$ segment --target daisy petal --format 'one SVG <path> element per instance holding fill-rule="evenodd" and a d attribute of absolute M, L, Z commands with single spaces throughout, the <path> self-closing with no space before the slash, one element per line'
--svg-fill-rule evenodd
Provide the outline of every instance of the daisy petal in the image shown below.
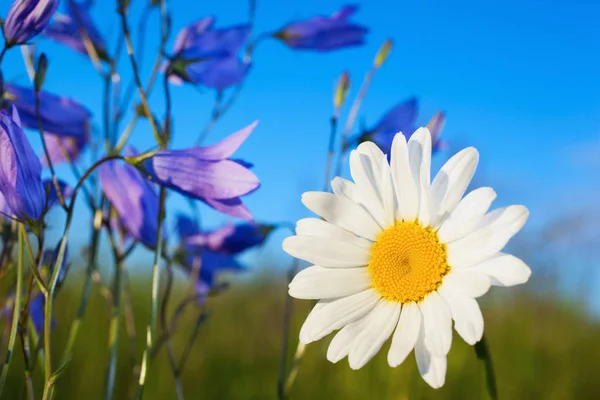
<path fill-rule="evenodd" d="M 387 228 L 395 223 L 396 209 L 397 208 L 395 196 L 395 192 L 390 169 L 386 156 L 382 154 L 381 167 L 381 192 L 385 217 L 385 225 L 382 227 Z"/>
<path fill-rule="evenodd" d="M 492 188 L 486 187 L 482 187 L 472 191 L 463 198 L 455 209 L 446 220 L 442 223 L 440 228 L 437 232 L 439 238 L 442 243 L 447 243 L 461 238 L 473 232 L 479 225 L 482 218 L 488 210 L 496 196 L 496 192 Z"/>
<path fill-rule="evenodd" d="M 453 292 L 442 285 L 438 291 L 449 307 L 452 317 L 455 322 L 454 327 L 457 332 L 468 344 L 473 345 L 481 339 L 484 329 L 484 320 L 479 306 L 476 300 Z"/>
<path fill-rule="evenodd" d="M 357 203 L 358 201 L 356 186 L 353 182 L 340 177 L 335 177 L 331 182 L 331 187 L 334 194 L 341 197 L 345 197 L 350 200 Z"/>
<path fill-rule="evenodd" d="M 452 321 L 450 312 L 447 305 L 438 293 L 435 291 L 427 295 L 424 300 L 418 304 L 422 314 L 425 344 L 429 351 L 436 356 L 445 356 L 450 350 L 452 338 Z"/>
<path fill-rule="evenodd" d="M 364 266 L 368 264 L 371 256 L 369 250 L 362 247 L 357 247 L 350 243 L 325 237 L 307 236 L 299 236 L 298 235 L 285 238 L 282 244 L 283 250 L 294 257 L 307 261 L 313 264 L 325 267 L 339 268 Z"/>
<path fill-rule="evenodd" d="M 302 201 L 305 206 L 315 213 L 331 223 L 339 226 L 357 235 L 371 240 L 375 240 L 382 229 L 373 218 L 371 214 L 360 205 L 346 198 L 340 197 L 330 193 L 322 192 L 305 192 L 302 197 Z"/>
<path fill-rule="evenodd" d="M 421 333 L 415 347 L 415 356 L 418 368 L 420 373 L 423 378 L 432 388 L 437 389 L 444 385 L 447 366 L 447 360 L 445 356 L 438 357 L 432 355 L 425 345 L 423 333 Z"/>
<path fill-rule="evenodd" d="M 324 237 L 344 241 L 355 246 L 370 250 L 372 246 L 372 242 L 358 236 L 346 230 L 321 219 L 315 218 L 305 218 L 298 221 L 296 225 L 296 234 L 303 236 L 311 236 Z"/>
<path fill-rule="evenodd" d="M 499 254 L 479 264 L 475 265 L 472 269 L 484 272 L 486 274 L 490 277 L 492 286 L 512 286 L 524 283 L 528 280 L 531 274 L 531 269 L 520 259 L 512 255 L 503 253 L 497 253 Z"/>
<path fill-rule="evenodd" d="M 418 190 L 413 179 L 410 168 L 408 150 L 405 136 L 401 132 L 395 135 L 392 145 L 391 170 L 396 196 L 398 200 L 397 219 L 401 220 L 412 221 L 416 219 L 418 215 Z"/>
<path fill-rule="evenodd" d="M 469 147 L 457 153 L 444 164 L 434 179 L 431 185 L 431 211 L 432 215 L 430 224 L 434 227 L 438 227 L 445 217 L 449 214 L 456 208 L 465 192 L 475 172 L 479 158 L 479 154 L 475 148 Z"/>
<path fill-rule="evenodd" d="M 380 193 L 379 182 L 381 174 L 375 167 L 374 163 L 368 154 L 363 153 L 358 150 L 353 150 L 350 154 L 350 169 L 352 178 L 356 185 L 360 202 L 369 212 L 378 223 L 383 226 L 385 221 L 382 200 Z"/>
<path fill-rule="evenodd" d="M 399 303 L 392 302 L 382 299 L 377 304 L 369 316 L 369 320 L 366 327 L 357 335 L 355 340 L 352 344 L 348 357 L 350 367 L 356 370 L 362 368 L 381 348 L 386 340 L 390 337 L 397 323 L 400 313 L 401 307 Z"/>
<path fill-rule="evenodd" d="M 374 289 L 368 289 L 353 295 L 336 299 L 320 301 L 313 309 L 304 323 L 300 331 L 300 342 L 306 344 L 321 339 L 335 330 L 339 329 L 360 318 L 373 309 L 381 297 Z"/>
<path fill-rule="evenodd" d="M 419 335 L 421 324 L 421 313 L 416 303 L 407 303 L 402 306 L 402 309 L 396 329 L 394 333 L 388 355 L 388 364 L 392 367 L 396 367 L 403 362 L 414 347 Z"/>
<path fill-rule="evenodd" d="M 327 358 L 331 363 L 336 363 L 348 355 L 352 344 L 358 334 L 366 327 L 370 314 L 370 313 L 357 320 L 347 325 L 336 334 L 330 343 L 327 353 Z"/>
<path fill-rule="evenodd" d="M 317 266 L 310 266 L 297 274 L 289 285 L 289 292 L 290 296 L 300 299 L 324 299 L 348 296 L 368 289 L 371 285 L 371 280 L 367 268 L 336 269 Z"/>
<path fill-rule="evenodd" d="M 431 136 L 429 131 L 425 128 L 419 128 L 411 137 L 407 145 L 409 156 L 410 167 L 413 178 L 416 185 L 419 198 L 419 207 L 418 218 L 421 224 L 425 226 L 429 225 L 431 218 L 430 191 L 431 147 Z"/>
<path fill-rule="evenodd" d="M 476 270 L 473 268 L 468 268 L 466 269 L 453 269 L 444 277 L 442 286 L 446 286 L 453 291 L 467 297 L 476 298 L 485 294 L 489 289 L 491 284 L 491 280 L 484 272 Z"/>
<path fill-rule="evenodd" d="M 523 206 L 511 206 L 495 210 L 488 214 L 483 218 L 481 223 L 482 227 L 474 232 L 460 239 L 447 244 L 448 261 L 451 266 L 460 268 L 472 266 L 492 256 L 503 248 L 510 239 L 513 236 L 524 226 L 529 214 L 527 208 Z"/>

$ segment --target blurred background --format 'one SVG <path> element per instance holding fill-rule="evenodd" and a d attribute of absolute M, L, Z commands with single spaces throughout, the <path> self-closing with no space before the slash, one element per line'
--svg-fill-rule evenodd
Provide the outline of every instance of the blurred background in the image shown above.
<path fill-rule="evenodd" d="M 352 80 L 348 99 L 354 98 L 379 46 L 389 37 L 395 42 L 390 57 L 374 77 L 352 133 L 375 124 L 392 106 L 416 96 L 418 103 L 418 126 L 425 125 L 436 112 L 445 111 L 447 119 L 441 138 L 449 145 L 434 155 L 434 170 L 461 148 L 472 145 L 480 151 L 480 164 L 473 186 L 493 186 L 499 195 L 494 205 L 525 204 L 532 215 L 524 230 L 511 241 L 508 250 L 527 262 L 534 272 L 526 286 L 492 291 L 481 300 L 488 339 L 494 360 L 500 398 L 584 399 L 600 397 L 600 323 L 599 268 L 600 254 L 600 38 L 599 2 L 575 0 L 481 2 L 477 1 L 371 1 L 362 3 L 353 19 L 369 28 L 366 45 L 328 53 L 297 52 L 274 40 L 261 41 L 237 103 L 214 127 L 205 143 L 213 143 L 256 120 L 261 122 L 235 156 L 253 163 L 262 187 L 244 200 L 258 222 L 269 223 L 293 222 L 310 214 L 300 203 L 301 192 L 322 189 L 327 153 L 334 84 L 345 69 Z M 181 377 L 187 399 L 275 399 L 287 271 L 293 261 L 281 249 L 281 240 L 291 232 L 278 228 L 261 247 L 246 253 L 239 259 L 249 267 L 241 274 L 223 277 L 229 288 L 209 299 L 202 310 L 189 306 L 178 321 L 174 342 L 175 353 L 184 352 L 190 335 L 197 335 Z M 475 399 L 486 398 L 483 371 L 473 349 L 454 336 L 445 387 L 433 391 L 420 377 L 412 358 L 396 369 L 388 368 L 383 351 L 361 371 L 351 371 L 345 360 L 335 365 L 325 360 L 329 338 L 308 346 L 291 394 L 291 399 Z M 57 385 L 56 399 L 101 399 L 107 360 L 109 310 L 102 286 L 96 283 L 71 364 Z M 133 386 L 132 367 L 141 357 L 148 311 L 152 253 L 141 250 L 127 263 L 133 318 L 123 318 L 123 326 L 132 321 L 120 338 L 116 399 L 129 398 Z M 94 112 L 94 122 L 101 124 L 102 82 L 87 58 L 47 39 L 39 39 L 37 49 L 48 54 L 51 63 L 44 88 L 76 99 Z M 216 93 L 208 88 L 173 86 L 174 149 L 188 147 L 210 120 Z M 345 4 L 336 0 L 287 1 L 257 0 L 255 33 L 272 32 L 295 20 L 333 13 Z M 248 21 L 248 1 L 190 2 L 169 1 L 174 33 L 189 23 L 206 16 L 214 16 L 219 27 Z M 71 272 L 56 301 L 54 347 L 65 347 L 69 325 L 76 312 L 85 269 L 81 254 L 71 252 Z M 174 399 L 174 382 L 163 350 L 151 369 L 145 399 Z M 114 1 L 96 1 L 91 14 L 110 45 L 117 40 L 120 28 Z M 158 48 L 159 24 L 157 12 L 148 18 L 142 75 L 146 76 Z M 21 356 L 16 355 L 2 399 L 25 398 Z M 26 85 L 28 80 L 20 54 L 16 51 L 8 53 L 3 65 L 4 79 Z M 76 250 L 87 244 L 90 214 L 80 206 L 69 246 Z M 290 359 L 296 347 L 298 331 L 312 304 L 295 300 L 289 350 Z M 131 138 L 138 149 L 148 149 L 155 145 L 148 122 L 141 123 Z M 183 272 L 177 273 L 171 309 L 188 293 L 190 283 Z M 230 220 L 207 207 L 201 208 L 204 227 L 215 228 Z M 168 228 L 172 228 L 176 210 L 189 210 L 183 196 L 169 195 Z M 103 252 L 98 280 L 109 284 L 113 274 L 110 256 Z M 135 26 L 148 2 L 131 0 L 130 26 Z M 164 110 L 162 91 L 158 87 L 150 102 L 153 110 Z M 121 57 L 122 80 L 129 81 L 128 59 Z M 58 235 L 63 225 L 62 215 L 49 220 Z M 2 1 L 0 12 L 5 15 L 12 2 Z M 40 370 L 34 376 L 35 385 L 43 384 Z M 349 110 L 349 100 L 342 110 L 342 121 Z M 57 172 L 68 176 L 67 166 Z"/>

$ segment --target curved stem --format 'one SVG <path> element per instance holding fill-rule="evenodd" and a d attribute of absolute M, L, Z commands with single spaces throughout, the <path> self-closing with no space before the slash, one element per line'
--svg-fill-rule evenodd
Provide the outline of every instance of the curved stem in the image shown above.
<path fill-rule="evenodd" d="M 487 391 L 489 396 L 491 400 L 497 400 L 498 398 L 497 387 L 494 370 L 493 362 L 490 350 L 486 338 L 484 333 L 480 341 L 476 343 L 474 347 L 476 352 L 477 358 L 482 361 L 485 372 L 486 384 Z"/>
<path fill-rule="evenodd" d="M 21 309 L 22 281 L 23 275 L 23 255 L 24 251 L 23 234 L 21 229 L 19 229 L 18 238 L 18 252 L 16 289 L 13 310 L 12 323 L 9 336 L 8 347 L 5 361 L 0 374 L 0 394 L 1 394 L 5 384 L 9 367 L 11 362 L 15 344 Z"/>

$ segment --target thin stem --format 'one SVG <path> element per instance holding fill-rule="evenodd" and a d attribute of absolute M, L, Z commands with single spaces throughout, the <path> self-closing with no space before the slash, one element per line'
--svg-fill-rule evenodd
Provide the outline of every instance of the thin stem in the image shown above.
<path fill-rule="evenodd" d="M 5 44 L 0 52 L 0 63 L 1 63 L 5 54 L 9 48 L 10 47 Z"/>
<path fill-rule="evenodd" d="M 152 349 L 156 322 L 156 318 L 158 310 L 158 298 L 160 274 L 160 265 L 163 243 L 163 222 L 165 214 L 165 207 L 166 189 L 161 186 L 159 197 L 159 205 L 157 237 L 157 244 L 155 254 L 152 277 L 152 289 L 150 305 L 150 315 L 146 335 L 146 345 L 143 355 L 138 384 L 136 399 L 141 400 L 150 364 L 150 353 Z"/>
<path fill-rule="evenodd" d="M 162 140 L 157 126 L 152 115 L 147 99 L 145 91 L 144 91 L 140 77 L 137 63 L 135 59 L 132 41 L 127 22 L 126 11 L 124 6 L 124 2 L 119 2 L 119 13 L 123 32 L 125 39 L 127 51 L 130 61 L 134 77 L 142 104 L 147 117 L 150 122 L 153 133 L 156 141 L 160 144 Z"/>
<path fill-rule="evenodd" d="M 19 329 L 19 333 L 21 345 L 21 348 L 23 353 L 25 369 L 24 371 L 25 377 L 27 395 L 29 400 L 35 400 L 34 390 L 33 386 L 32 375 L 32 370 L 30 362 L 31 359 L 30 354 L 30 347 L 28 331 L 22 328 L 23 329 Z"/>
<path fill-rule="evenodd" d="M 286 394 L 287 368 L 287 358 L 291 317 L 293 302 L 293 298 L 286 292 L 286 296 L 284 309 L 280 357 L 277 392 L 277 397 L 279 400 L 283 400 Z M 288 285 L 296 273 L 299 266 L 299 260 L 295 258 L 288 272 L 287 279 Z"/>
<path fill-rule="evenodd" d="M 133 310 L 131 287 L 129 279 L 127 274 L 125 274 L 124 297 L 125 314 L 126 324 L 126 329 L 128 337 L 130 350 L 130 360 L 132 367 L 136 364 L 135 362 L 137 353 L 136 348 L 136 332 L 134 315 Z"/>
<path fill-rule="evenodd" d="M 23 234 L 19 229 L 18 238 L 18 252 L 16 289 L 13 310 L 13 314 L 11 328 L 9 336 L 8 347 L 5 360 L 4 365 L 0 374 L 0 394 L 1 394 L 5 384 L 14 349 L 19 321 L 21 309 L 22 284 L 23 274 L 23 255 L 24 251 Z"/>
<path fill-rule="evenodd" d="M 204 310 L 200 309 L 194 328 L 186 344 L 186 346 L 181 356 L 179 364 L 178 369 L 181 374 L 189 357 L 193 348 L 193 345 L 200 331 L 200 328 L 205 320 L 207 316 Z"/>
<path fill-rule="evenodd" d="M 61 190 L 53 165 L 46 143 L 45 138 L 43 127 L 41 119 L 40 108 L 40 94 L 39 90 L 35 90 L 35 104 L 36 114 L 38 129 L 40 134 L 42 145 L 46 158 L 51 174 L 53 184 L 54 184 L 58 199 L 61 207 L 65 208 L 65 201 L 63 196 Z"/>
<path fill-rule="evenodd" d="M 354 125 L 354 123 L 363 100 L 367 93 L 374 75 L 378 68 L 373 66 L 366 75 L 364 79 L 357 95 L 353 102 L 344 128 L 342 140 L 342 149 L 339 157 L 334 176 L 340 176 L 344 156 L 348 146 L 348 140 L 350 132 Z"/>
<path fill-rule="evenodd" d="M 328 190 L 330 176 L 334 154 L 335 146 L 335 139 L 337 130 L 337 126 L 338 118 L 336 115 L 332 115 L 330 123 L 331 127 L 330 132 L 328 152 L 325 172 L 325 176 L 324 187 L 323 192 Z"/>
<path fill-rule="evenodd" d="M 92 276 L 97 267 L 97 257 L 101 224 L 97 222 L 102 220 L 94 217 L 88 264 L 83 288 L 76 316 L 70 327 L 67 343 L 61 359 L 61 364 L 64 364 L 71 358 L 73 349 L 78 335 L 80 326 L 86 311 L 92 286 Z M 96 215 L 102 215 L 102 205 L 96 211 Z"/>
<path fill-rule="evenodd" d="M 109 331 L 109 363 L 106 378 L 104 399 L 108 400 L 113 398 L 116 371 L 118 356 L 118 342 L 120 322 L 120 318 L 122 306 L 121 296 L 123 291 L 123 277 L 124 269 L 123 260 L 116 248 L 113 245 L 113 253 L 115 261 L 115 273 L 113 285 L 112 304 L 112 314 Z M 115 241 L 111 233 L 111 241 Z"/>
<path fill-rule="evenodd" d="M 479 342 L 474 345 L 477 357 L 481 361 L 482 361 L 485 372 L 486 386 L 488 394 L 491 400 L 497 400 L 498 398 L 497 388 L 492 357 L 487 340 L 484 334 Z"/>

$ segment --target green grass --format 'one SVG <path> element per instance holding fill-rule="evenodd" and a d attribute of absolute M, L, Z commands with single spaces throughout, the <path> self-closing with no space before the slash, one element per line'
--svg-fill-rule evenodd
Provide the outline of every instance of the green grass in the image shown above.
<path fill-rule="evenodd" d="M 600 382 L 597 378 L 600 365 L 600 324 L 588 316 L 579 305 L 542 295 L 533 296 L 519 289 L 493 289 L 483 303 L 487 336 L 494 359 L 500 399 L 586 399 L 600 392 Z M 186 399 L 275 399 L 284 293 L 284 279 L 262 277 L 249 283 L 236 283 L 225 293 L 210 301 L 210 317 L 202 328 L 182 376 Z M 361 371 L 352 371 L 345 360 L 333 365 L 324 358 L 330 337 L 308 346 L 292 393 L 291 399 L 485 399 L 484 373 L 473 349 L 454 334 L 445 386 L 438 390 L 431 389 L 421 380 L 412 355 L 399 367 L 391 370 L 386 363 L 387 346 Z M 107 348 L 109 315 L 106 301 L 95 288 L 72 361 L 57 387 L 55 399 L 93 400 L 102 398 L 108 354 Z M 53 333 L 55 368 L 66 341 L 68 323 L 74 316 L 81 287 L 80 277 L 74 276 L 58 297 L 55 308 L 57 325 Z M 144 399 L 174 399 L 174 383 L 164 348 L 151 368 Z M 145 333 L 144 326 L 148 316 L 149 281 L 142 281 L 133 286 L 137 341 L 134 355 L 139 363 Z M 122 324 L 115 399 L 128 399 L 132 382 L 130 347 Z M 25 399 L 21 351 L 16 352 L 2 399 Z M 175 353 L 180 354 L 198 311 L 190 308 L 180 321 L 174 341 Z M 309 301 L 295 301 L 290 356 L 295 349 L 298 330 L 310 307 Z M 37 366 L 35 373 L 36 397 L 41 396 L 42 370 Z M 182 297 L 187 287 L 178 284 L 176 296 Z"/>

